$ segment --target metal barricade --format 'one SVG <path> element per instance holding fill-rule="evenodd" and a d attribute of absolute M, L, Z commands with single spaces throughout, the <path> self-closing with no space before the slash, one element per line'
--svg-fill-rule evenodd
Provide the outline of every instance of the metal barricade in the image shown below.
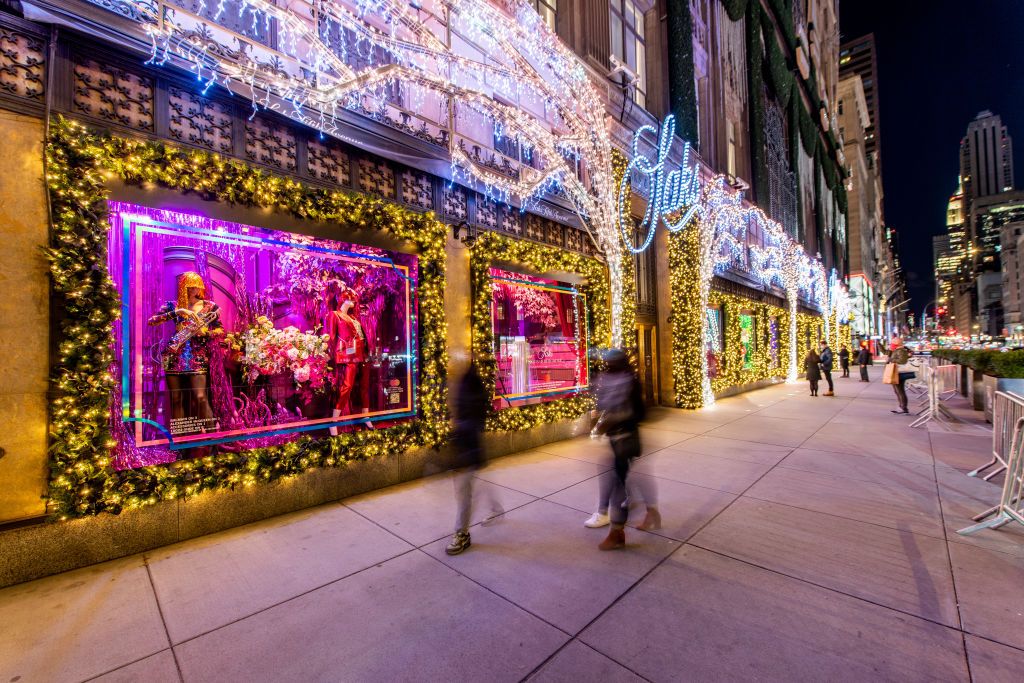
<path fill-rule="evenodd" d="M 984 529 L 996 529 L 1012 521 L 1024 524 L 1024 502 L 1021 497 L 1024 492 L 1024 433 L 1024 397 L 997 391 L 996 397 L 997 403 L 1001 397 L 1006 404 L 1000 414 L 1003 422 L 994 423 L 993 436 L 993 447 L 994 461 L 1001 461 L 1006 474 L 999 502 L 996 506 L 974 517 L 978 524 L 959 530 L 957 534 L 968 535 Z M 1006 460 L 1002 460 L 996 452 L 997 444 L 1005 444 L 1007 430 L 1010 434 L 1008 449 L 1001 453 Z"/>
<path fill-rule="evenodd" d="M 968 476 L 976 477 L 989 468 L 996 468 L 982 478 L 987 481 L 1006 469 L 1012 442 L 1014 427 L 1020 419 L 1024 417 L 1024 397 L 1008 392 L 1001 392 L 997 391 L 994 395 L 993 404 L 993 414 L 992 459 L 984 465 L 970 472 Z"/>
<path fill-rule="evenodd" d="M 949 428 L 948 421 L 956 419 L 946 406 L 940 402 L 952 395 L 951 391 L 955 393 L 958 367 L 954 365 L 934 365 L 929 363 L 919 366 L 923 370 L 926 392 L 923 403 L 924 407 L 919 416 L 910 426 L 915 427 L 922 426 L 933 419 Z"/>

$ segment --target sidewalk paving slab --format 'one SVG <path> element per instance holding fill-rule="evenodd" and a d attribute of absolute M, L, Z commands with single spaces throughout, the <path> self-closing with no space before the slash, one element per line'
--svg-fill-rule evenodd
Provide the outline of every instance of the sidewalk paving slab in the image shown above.
<path fill-rule="evenodd" d="M 665 557 L 680 546 L 675 541 L 633 529 L 626 529 L 627 552 L 600 552 L 596 546 L 608 534 L 608 529 L 583 529 L 579 511 L 545 500 L 540 500 L 505 514 L 501 522 L 489 527 L 473 527 L 473 550 L 456 556 L 445 555 L 446 540 L 427 546 L 424 550 L 457 571 L 573 636 L 603 611 L 617 598 Z"/>
<path fill-rule="evenodd" d="M 982 530 L 969 535 L 959 535 L 957 531 L 977 524 L 973 517 L 991 508 L 1000 501 L 1002 486 L 979 478 L 969 477 L 962 471 L 938 467 L 936 472 L 938 479 L 939 493 L 948 540 L 953 543 L 982 547 L 1024 557 L 1024 526 L 1014 523 L 1008 524 L 996 530 Z"/>
<path fill-rule="evenodd" d="M 900 486 L 879 484 L 792 469 L 776 468 L 769 472 L 744 494 L 749 497 L 805 509 L 810 513 L 817 512 L 880 525 L 895 529 L 924 534 L 943 539 L 944 535 L 937 492 L 926 493 L 910 491 Z"/>
<path fill-rule="evenodd" d="M 807 448 L 798 448 L 779 463 L 779 468 L 799 470 L 882 485 L 886 487 L 901 487 L 926 494 L 933 494 L 936 490 L 935 468 L 930 464 L 894 460 L 865 453 L 853 454 L 814 450 Z"/>
<path fill-rule="evenodd" d="M 953 627 L 960 625 L 945 541 L 938 539 L 838 517 L 816 515 L 796 508 L 741 497 L 688 542 L 694 545 L 774 571 Z"/>
<path fill-rule="evenodd" d="M 662 450 L 672 452 L 696 453 L 772 466 L 776 464 L 792 451 L 792 447 L 775 445 L 728 438 L 700 435 Z"/>
<path fill-rule="evenodd" d="M 146 658 L 120 668 L 96 678 L 91 679 L 90 683 L 180 683 L 180 678 L 176 663 L 171 649 L 167 649 Z"/>
<path fill-rule="evenodd" d="M 520 681 L 569 639 L 566 635 L 418 551 L 414 551 L 175 647 L 185 681 L 236 681 L 257 682 L 350 680 L 355 681 Z"/>
<path fill-rule="evenodd" d="M 575 639 L 569 643 L 536 673 L 528 679 L 532 683 L 575 683 L 579 681 L 592 681 L 600 683 L 642 683 L 644 679 Z"/>
<path fill-rule="evenodd" d="M 1012 648 L 968 634 L 966 638 L 967 653 L 973 680 L 979 683 L 1019 683 L 1024 669 L 1024 651 Z"/>
<path fill-rule="evenodd" d="M 661 479 L 638 473 L 631 473 L 631 477 L 650 479 L 658 494 L 658 508 L 662 516 L 663 528 L 653 533 L 683 542 L 736 499 L 737 495 L 666 479 Z M 579 525 L 596 510 L 599 490 L 596 481 L 586 481 L 550 496 L 546 499 L 575 509 L 580 512 Z M 629 523 L 635 526 L 642 522 L 646 511 L 644 505 L 631 511 Z"/>
<path fill-rule="evenodd" d="M 690 546 L 685 545 L 585 631 L 579 639 L 652 681 L 702 680 L 849 681 L 966 681 L 968 677 L 961 635 L 957 631 Z"/>
<path fill-rule="evenodd" d="M 530 451 L 493 460 L 486 467 L 477 473 L 477 478 L 536 497 L 543 497 L 587 479 L 595 477 L 608 469 L 608 467 L 581 460 L 558 456 L 554 457 L 546 452 Z"/>
<path fill-rule="evenodd" d="M 770 465 L 676 450 L 663 450 L 645 457 L 636 462 L 631 471 L 680 482 L 737 494 L 741 493 L 771 469 Z"/>
<path fill-rule="evenodd" d="M 162 612 L 172 643 L 179 643 L 411 550 L 412 546 L 345 507 L 334 503 L 233 529 L 152 551 L 147 558 Z"/>
<path fill-rule="evenodd" d="M 4 633 L 0 640 L 0 680 L 7 682 L 14 680 L 53 682 L 80 681 L 108 672 L 166 649 L 170 646 L 142 556 L 137 555 L 6 588 L 0 591 L 0 624 Z"/>
<path fill-rule="evenodd" d="M 368 493 L 343 501 L 345 506 L 407 542 L 418 547 L 453 534 L 456 512 L 453 504 L 455 487 L 455 480 L 451 473 L 445 473 Z M 491 495 L 508 511 L 532 501 L 535 497 L 477 478 L 474 484 L 475 493 L 478 501 L 485 501 Z M 492 509 L 482 503 L 474 506 L 471 523 L 480 522 L 492 513 Z"/>
<path fill-rule="evenodd" d="M 1024 650 L 1024 593 L 1019 588 L 1024 585 L 1024 558 L 984 548 L 951 543 L 949 547 L 954 577 L 965 631 Z"/>
<path fill-rule="evenodd" d="M 760 442 L 777 445 L 795 447 L 801 445 L 825 423 L 825 418 L 818 421 L 799 421 L 780 418 L 762 417 L 758 415 L 750 415 L 717 428 L 707 433 L 711 436 L 748 440 L 755 438 Z"/>
<path fill-rule="evenodd" d="M 802 447 L 817 450 L 858 454 L 868 452 L 875 456 L 910 462 L 933 464 L 930 442 L 927 431 L 910 428 L 909 424 L 913 416 L 903 415 L 893 415 L 887 411 L 867 425 L 854 426 L 838 423 L 831 423 L 823 427 L 803 443 Z"/>

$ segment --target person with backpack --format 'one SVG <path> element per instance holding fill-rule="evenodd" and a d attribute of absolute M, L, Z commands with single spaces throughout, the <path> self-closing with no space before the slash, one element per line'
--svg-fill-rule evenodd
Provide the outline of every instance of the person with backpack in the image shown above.
<path fill-rule="evenodd" d="M 628 520 L 629 508 L 622 505 L 626 499 L 626 482 L 632 461 L 641 454 L 639 427 L 646 411 L 639 382 L 630 367 L 625 354 L 620 349 L 611 349 L 605 355 L 606 370 L 598 378 L 596 383 L 597 405 L 599 416 L 596 430 L 608 437 L 613 454 L 614 470 L 608 504 L 611 526 L 608 536 L 598 545 L 600 550 L 614 550 L 625 546 L 624 526 Z M 643 526 L 660 526 L 660 515 L 649 507 Z"/>

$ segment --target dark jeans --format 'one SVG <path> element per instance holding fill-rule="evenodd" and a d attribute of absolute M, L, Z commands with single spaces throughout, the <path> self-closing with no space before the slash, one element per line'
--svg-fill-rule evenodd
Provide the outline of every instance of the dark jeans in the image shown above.
<path fill-rule="evenodd" d="M 847 362 L 841 362 L 842 376 L 845 377 L 849 377 L 849 363 Z"/>
<path fill-rule="evenodd" d="M 626 482 L 632 460 L 640 454 L 641 450 L 639 432 L 635 430 L 628 432 L 609 436 L 614 456 L 614 471 L 615 475 L 612 481 L 612 487 L 609 499 L 609 512 L 612 524 L 620 527 L 624 525 L 628 518 L 629 510 L 621 508 L 627 494 Z"/>
<path fill-rule="evenodd" d="M 905 388 L 905 385 L 908 380 L 914 377 L 917 374 L 913 372 L 900 372 L 898 376 L 899 380 L 898 383 L 893 385 L 896 396 L 901 410 L 906 411 L 908 410 L 908 399 Z"/>
<path fill-rule="evenodd" d="M 809 379 L 810 389 L 812 393 L 816 393 L 818 390 L 818 384 L 819 380 L 810 380 Z"/>
<path fill-rule="evenodd" d="M 862 381 L 869 381 L 867 365 L 860 365 L 860 377 Z"/>
<path fill-rule="evenodd" d="M 828 391 L 833 393 L 833 378 L 832 380 L 831 370 L 827 370 L 823 368 L 822 373 L 828 385 Z"/>

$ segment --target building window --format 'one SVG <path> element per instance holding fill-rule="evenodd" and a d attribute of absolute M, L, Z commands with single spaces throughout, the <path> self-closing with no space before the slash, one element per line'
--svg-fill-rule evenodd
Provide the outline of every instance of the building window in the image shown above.
<path fill-rule="evenodd" d="M 610 28 L 612 54 L 637 77 L 630 85 L 632 99 L 642 107 L 646 107 L 647 78 L 646 69 L 646 48 L 644 36 L 644 22 L 643 13 L 632 0 L 610 0 L 611 11 Z M 628 83 L 629 77 L 624 75 L 622 83 Z"/>
<path fill-rule="evenodd" d="M 554 33 L 556 30 L 557 0 L 533 0 L 533 6 L 542 19 Z"/>

